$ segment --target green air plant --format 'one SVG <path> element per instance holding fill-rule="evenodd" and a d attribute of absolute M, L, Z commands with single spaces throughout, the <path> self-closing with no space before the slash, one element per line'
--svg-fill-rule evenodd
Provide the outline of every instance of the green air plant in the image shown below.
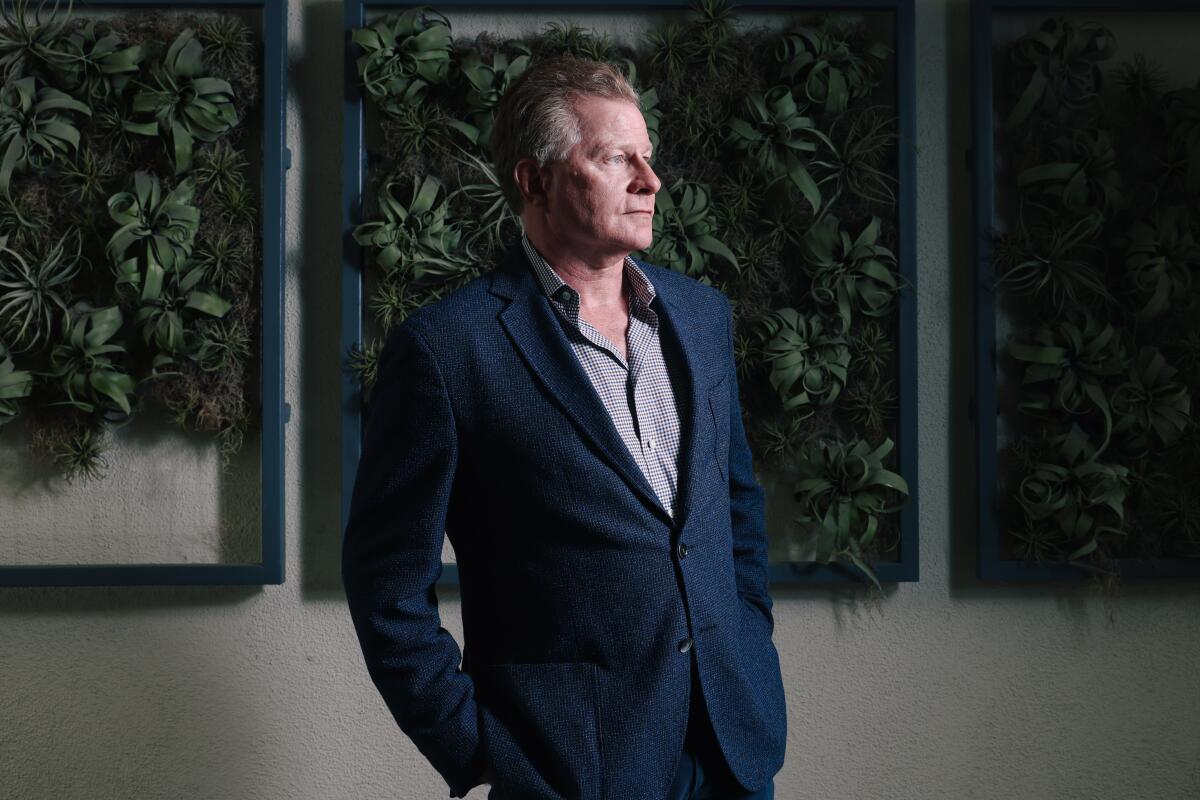
<path fill-rule="evenodd" d="M 451 28 L 445 17 L 429 9 L 417 7 L 379 19 L 368 27 L 352 30 L 352 40 L 364 51 L 355 64 L 363 86 L 386 114 L 397 115 L 408 106 L 422 103 L 431 84 L 442 84 L 446 82 L 451 61 Z"/>
<path fill-rule="evenodd" d="M 221 218 L 229 224 L 253 226 L 258 225 L 260 210 L 252 186 L 247 182 L 227 182 L 217 194 L 217 200 L 216 207 Z"/>
<path fill-rule="evenodd" d="M 1103 273 L 1097 265 L 1104 262 L 1104 249 L 1095 241 L 1099 230 L 1093 217 L 1083 217 L 1065 226 L 1049 222 L 1049 227 L 1021 228 L 996 237 L 995 244 L 996 287 L 1005 289 L 1016 295 L 1041 298 L 1060 312 L 1066 304 L 1075 307 L 1082 305 L 1085 299 L 1096 298 L 1108 304 L 1116 303 L 1107 287 Z"/>
<path fill-rule="evenodd" d="M 465 169 L 461 186 L 449 197 L 448 202 L 461 193 L 472 203 L 468 232 L 463 242 L 463 250 L 472 259 L 481 260 L 484 255 L 476 249 L 481 240 L 493 247 L 502 247 L 506 237 L 517 225 L 518 221 L 503 193 L 493 164 L 460 149 L 462 156 L 456 159 Z"/>
<path fill-rule="evenodd" d="M 893 186 L 898 180 L 889 170 L 888 165 L 897 138 L 895 117 L 885 107 L 871 106 L 859 112 L 841 115 L 834 121 L 829 137 L 836 143 L 829 148 L 829 156 L 811 160 L 810 166 L 823 196 L 827 195 L 826 208 L 835 206 L 844 193 L 868 203 L 876 203 L 894 207 L 896 202 Z M 838 140 L 839 122 L 849 120 L 845 134 Z M 833 191 L 826 190 L 826 184 L 833 184 Z"/>
<path fill-rule="evenodd" d="M 150 66 L 151 84 L 138 83 L 139 89 L 133 100 L 132 109 L 135 118 L 124 123 L 124 128 L 134 134 L 145 136 L 162 136 L 170 141 L 175 174 L 179 175 L 190 171 L 195 141 L 214 142 L 233 128 L 238 121 L 233 102 L 233 90 L 228 81 L 205 75 L 203 61 L 204 48 L 191 29 L 184 29 L 168 47 L 162 62 Z"/>
<path fill-rule="evenodd" d="M 1072 135 L 1057 137 L 1050 146 L 1056 160 L 1024 169 L 1017 176 L 1017 187 L 1022 190 L 1023 198 L 1042 211 L 1047 210 L 1058 216 L 1065 210 L 1069 216 L 1078 217 L 1091 216 L 1098 224 L 1124 206 L 1121 172 L 1117 168 L 1117 154 L 1109 132 L 1077 130 Z M 1052 206 L 1042 202 L 1044 198 L 1053 199 Z"/>
<path fill-rule="evenodd" d="M 50 451 L 55 465 L 63 477 L 70 482 L 78 478 L 86 480 L 99 480 L 109 465 L 103 455 L 109 447 L 103 428 L 85 424 L 77 424 L 60 440 L 53 443 Z"/>
<path fill-rule="evenodd" d="M 38 181 L 27 181 L 20 184 L 16 191 L 12 191 L 8 194 L 0 193 L 0 235 L 8 237 L 9 246 L 17 249 L 31 246 L 46 239 L 52 220 L 52 216 L 46 184 Z"/>
<path fill-rule="evenodd" d="M 198 28 L 198 36 L 205 48 L 206 56 L 210 62 L 228 71 L 248 67 L 254 54 L 254 35 L 248 25 L 236 16 L 225 14 L 221 15 L 201 22 Z"/>
<path fill-rule="evenodd" d="M 1134 360 L 1129 365 L 1127 380 L 1120 384 L 1112 393 L 1113 432 L 1125 449 L 1136 454 L 1144 454 L 1154 447 L 1166 447 L 1175 443 L 1192 422 L 1190 411 L 1190 393 L 1186 385 L 1174 379 L 1177 373 L 1157 348 L 1143 346 Z"/>
<path fill-rule="evenodd" d="M 796 485 L 795 498 L 802 509 L 796 521 L 815 530 L 817 559 L 823 562 L 846 561 L 857 567 L 878 587 L 878 579 L 866 562 L 865 549 L 875 541 L 881 517 L 899 510 L 907 500 L 908 486 L 903 477 L 885 467 L 883 461 L 895 446 L 890 438 L 873 449 L 867 440 L 858 439 L 848 442 L 813 441 L 798 462 L 800 477 Z M 893 499 L 897 494 L 901 496 L 899 502 Z"/>
<path fill-rule="evenodd" d="M 218 372 L 237 368 L 251 356 L 251 337 L 245 323 L 239 320 L 211 319 L 203 319 L 192 328 L 185 331 L 185 350 L 193 361 L 205 372 Z"/>
<path fill-rule="evenodd" d="M 53 334 L 56 319 L 66 314 L 72 298 L 71 282 L 84 260 L 80 254 L 80 237 L 77 229 L 68 229 L 57 242 L 40 253 L 24 254 L 8 246 L 6 237 L 0 236 L 0 331 L 18 353 L 42 348 L 48 344 Z"/>
<path fill-rule="evenodd" d="M 805 423 L 805 415 L 788 415 L 776 420 L 768 420 L 759 427 L 757 442 L 764 457 L 775 464 L 786 465 L 792 464 L 796 453 L 803 442 Z"/>
<path fill-rule="evenodd" d="M 859 53 L 852 42 L 854 26 L 828 16 L 819 26 L 799 26 L 795 31 L 780 38 L 775 56 L 781 65 L 781 77 L 796 84 L 793 92 L 806 104 L 813 104 L 833 113 L 844 111 L 853 101 L 868 96 L 879 83 L 879 70 L 893 51 L 880 42 L 871 42 Z"/>
<path fill-rule="evenodd" d="M 848 419 L 856 426 L 864 427 L 873 431 L 882 431 L 885 423 L 895 418 L 897 397 L 894 382 L 881 379 L 876 373 L 869 377 L 851 382 L 845 392 L 840 406 L 845 412 Z"/>
<path fill-rule="evenodd" d="M 194 166 L 192 173 L 198 189 L 204 192 L 219 195 L 233 186 L 242 186 L 245 182 L 244 173 L 248 165 L 242 151 L 226 141 L 220 140 L 209 146 L 198 148 L 195 152 Z"/>
<path fill-rule="evenodd" d="M 106 253 L 117 271 L 117 286 L 128 286 L 139 291 L 141 300 L 155 300 L 161 292 L 165 276 L 170 271 L 180 268 L 191 254 L 199 222 L 199 211 L 192 203 L 195 187 L 194 180 L 189 176 L 164 196 L 157 176 L 139 170 L 134 175 L 134 191 L 117 193 L 108 199 L 109 214 L 120 227 L 107 242 Z"/>
<path fill-rule="evenodd" d="M 389 279 L 382 281 L 370 298 L 369 307 L 378 321 L 382 331 L 386 333 L 422 305 L 423 296 L 414 292 L 401 281 Z"/>
<path fill-rule="evenodd" d="M 757 163 L 764 175 L 772 182 L 788 178 L 808 201 L 815 213 L 821 209 L 821 193 L 806 166 L 808 160 L 822 143 L 832 149 L 832 144 L 826 135 L 818 129 L 813 119 L 802 115 L 787 87 L 777 86 L 763 95 L 753 95 L 747 99 L 748 119 L 736 118 L 730 122 L 730 143 Z"/>
<path fill-rule="evenodd" d="M 54 64 L 62 54 L 59 39 L 70 18 L 70 2 L 65 14 L 59 16 L 58 11 L 60 3 L 56 0 L 51 8 L 47 9 L 48 3 L 43 0 L 36 0 L 31 14 L 29 0 L 13 0 L 0 6 L 0 70 L 4 83 L 26 75 L 37 65 Z"/>
<path fill-rule="evenodd" d="M 876 216 L 854 237 L 833 218 L 828 216 L 824 222 L 812 228 L 806 237 L 804 250 L 807 269 L 811 277 L 811 294 L 816 305 L 832 311 L 836 310 L 844 329 L 848 328 L 855 313 L 881 318 L 892 311 L 900 285 L 895 272 L 896 258 L 892 251 L 878 242 L 881 222 Z"/>
<path fill-rule="evenodd" d="M 509 85 L 528 68 L 531 54 L 527 46 L 518 42 L 507 44 L 515 55 L 499 51 L 493 54 L 490 62 L 484 60 L 476 53 L 469 53 L 461 63 L 460 70 L 469 85 L 466 97 L 466 104 L 472 114 L 472 120 L 478 131 L 478 142 L 485 145 L 489 142 L 494 121 L 494 110 Z"/>
<path fill-rule="evenodd" d="M 0 149 L 4 153 L 0 165 L 0 191 L 8 194 L 14 173 L 21 172 L 31 168 L 39 170 L 64 159 L 79 146 L 80 133 L 69 112 L 75 112 L 90 116 L 91 110 L 89 106 L 56 89 L 38 86 L 35 77 L 29 76 L 8 82 L 0 90 Z"/>
<path fill-rule="evenodd" d="M 690 25 L 691 40 L 690 45 L 690 55 L 705 65 L 710 75 L 715 78 L 737 63 L 738 54 L 733 42 L 735 10 L 722 0 L 700 0 L 693 4 L 694 18 Z"/>
<path fill-rule="evenodd" d="M 1128 244 L 1125 249 L 1125 270 L 1140 306 L 1136 313 L 1138 319 L 1148 320 L 1158 317 L 1175 305 L 1188 302 L 1191 297 L 1193 272 L 1200 270 L 1200 247 L 1192 233 L 1187 208 L 1180 206 L 1170 206 L 1155 214 L 1152 222 L 1140 221 L 1134 224 L 1128 234 Z"/>
<path fill-rule="evenodd" d="M 1126 368 L 1128 357 L 1120 335 L 1112 325 L 1099 320 L 1088 311 L 1070 310 L 1062 322 L 1040 327 L 1025 335 L 1013 335 L 1007 346 L 1008 353 L 1024 366 L 1022 381 L 1026 397 L 1019 403 L 1019 408 L 1032 414 L 1043 415 L 1049 412 L 1065 412 L 1075 418 L 1099 412 L 1103 420 L 1103 436 L 1097 452 L 1103 452 L 1107 446 L 1113 426 L 1111 404 L 1105 387 L 1107 382 Z"/>
<path fill-rule="evenodd" d="M 117 306 L 95 309 L 85 304 L 77 304 L 63 319 L 62 341 L 54 345 L 50 355 L 50 370 L 46 375 L 63 390 L 66 398 L 62 403 L 88 413 L 96 412 L 108 419 L 121 420 L 131 415 L 135 383 L 120 364 L 126 348 L 111 341 L 121 328 L 123 319 Z"/>
<path fill-rule="evenodd" d="M 652 148 L 659 148 L 661 140 L 661 126 L 663 113 L 659 107 L 659 97 L 655 88 L 650 88 L 639 92 L 639 104 Z"/>
<path fill-rule="evenodd" d="M 645 34 L 645 40 L 649 53 L 649 62 L 652 67 L 663 75 L 668 82 L 676 82 L 683 74 L 687 63 L 693 52 L 693 45 L 686 30 L 676 23 L 672 23 L 663 28 L 652 30 Z"/>
<path fill-rule="evenodd" d="M 32 392 L 33 376 L 29 371 L 17 369 L 11 355 L 7 350 L 3 342 L 0 342 L 0 427 L 11 421 L 20 413 L 19 400 L 28 396 Z"/>
<path fill-rule="evenodd" d="M 1022 477 L 1016 491 L 1016 498 L 1027 520 L 1027 527 L 1033 529 L 1046 524 L 1056 528 L 1057 540 L 1063 544 L 1061 552 L 1063 560 L 1074 563 L 1096 551 L 1104 538 L 1124 536 L 1125 500 L 1128 484 L 1128 468 L 1098 461 L 1098 453 L 1090 446 L 1086 434 L 1073 424 L 1068 432 L 1049 440 L 1050 451 L 1034 465 L 1032 471 Z"/>
<path fill-rule="evenodd" d="M 557 55 L 569 55 L 599 61 L 608 61 L 612 57 L 614 43 L 608 35 L 597 36 L 590 30 L 570 21 L 555 21 L 547 24 L 539 38 L 543 48 Z"/>
<path fill-rule="evenodd" d="M 357 376 L 362 384 L 365 391 L 369 392 L 376 382 L 378 375 L 379 362 L 383 347 L 383 343 L 379 339 L 369 341 L 364 345 L 354 345 L 351 350 L 348 363 L 348 369 Z"/>
<path fill-rule="evenodd" d="M 1151 60 L 1141 53 L 1136 53 L 1133 61 L 1120 64 L 1114 71 L 1114 80 L 1125 94 L 1134 101 L 1137 107 L 1147 108 L 1153 105 L 1161 95 L 1166 79 L 1166 73 L 1161 65 Z"/>
<path fill-rule="evenodd" d="M 387 276 L 398 272 L 412 280 L 453 278 L 477 270 L 477 263 L 459 249 L 461 234 L 457 226 L 447 222 L 448 206 L 443 185 L 436 177 L 429 175 L 422 180 L 414 175 L 412 190 L 407 202 L 402 202 L 393 194 L 398 181 L 388 180 L 377 195 L 383 219 L 358 225 L 353 234 L 357 244 L 378 248 L 376 262 Z"/>
<path fill-rule="evenodd" d="M 1116 50 L 1116 41 L 1110 30 L 1098 23 L 1086 23 L 1078 26 L 1063 18 L 1046 19 L 1038 30 L 1026 35 L 1013 44 L 1010 50 L 1010 58 L 1023 85 L 1019 99 L 1005 122 L 1005 127 L 1011 129 L 1020 125 L 1036 111 L 1043 114 L 1068 113 L 1088 105 L 1098 98 L 1102 88 L 1103 76 L 1099 63 L 1112 57 Z"/>
<path fill-rule="evenodd" d="M 155 348 L 160 355 L 173 356 L 184 348 L 186 330 L 192 326 L 186 323 L 201 315 L 213 318 L 222 318 L 231 307 L 230 303 L 205 287 L 206 270 L 202 267 L 180 262 L 167 272 L 160 290 L 151 296 L 142 296 L 135 319 L 145 342 Z M 163 366 L 168 362 L 161 358 L 156 366 Z"/>
<path fill-rule="evenodd" d="M 856 368 L 865 370 L 877 376 L 882 374 L 887 365 L 891 362 L 894 352 L 894 346 L 892 338 L 880 323 L 872 319 L 851 328 L 848 342 L 852 356 L 852 362 Z"/>
<path fill-rule="evenodd" d="M 473 144 L 486 146 L 487 142 L 478 127 L 450 117 L 440 106 L 428 102 L 408 105 L 397 110 L 381 124 L 388 146 L 400 156 L 423 155 L 457 146 L 456 134 L 460 134 Z"/>
<path fill-rule="evenodd" d="M 787 410 L 802 409 L 811 414 L 812 406 L 827 405 L 835 401 L 846 383 L 850 353 L 843 336 L 827 329 L 819 315 L 804 316 L 792 308 L 784 308 L 763 319 L 764 360 L 770 371 L 769 379 Z"/>
<path fill-rule="evenodd" d="M 694 277 L 704 276 L 708 272 L 712 257 L 719 257 L 736 269 L 738 260 L 729 248 L 714 236 L 715 231 L 710 216 L 710 193 L 707 185 L 678 180 L 668 188 L 664 187 L 657 193 L 653 221 L 653 243 L 647 254 L 648 260 Z"/>
<path fill-rule="evenodd" d="M 144 55 L 143 49 L 140 45 L 123 46 L 120 37 L 112 31 L 101 35 L 95 21 L 90 21 L 58 42 L 63 51 L 54 59 L 53 65 L 64 89 L 81 100 L 107 100 L 120 96 L 132 77 L 136 75 Z"/>
<path fill-rule="evenodd" d="M 63 164 L 59 172 L 69 189 L 67 196 L 72 197 L 79 203 L 85 205 L 105 197 L 106 189 L 105 185 L 115 174 L 114 165 L 109 153 L 86 146 L 79 149 L 74 159 Z"/>
<path fill-rule="evenodd" d="M 206 229 L 203 235 L 197 237 L 190 264 L 203 271 L 205 282 L 223 291 L 231 291 L 242 285 L 253 268 L 253 245 L 239 228 L 214 226 Z"/>

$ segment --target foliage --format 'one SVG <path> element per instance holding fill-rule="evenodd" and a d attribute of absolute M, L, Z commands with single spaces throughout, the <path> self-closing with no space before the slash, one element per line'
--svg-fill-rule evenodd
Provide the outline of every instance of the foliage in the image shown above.
<path fill-rule="evenodd" d="M 490 61 L 486 61 L 475 53 L 470 53 L 464 58 L 460 69 L 464 78 L 469 82 L 471 87 L 466 96 L 466 103 L 473 115 L 472 119 L 478 131 L 478 142 L 485 143 L 490 141 L 495 108 L 508 85 L 528 68 L 530 60 L 530 48 L 517 42 L 511 47 L 517 55 L 511 58 L 501 50 L 494 53 Z"/>
<path fill-rule="evenodd" d="M 1039 29 L 1021 38 L 1010 50 L 1012 64 L 1023 85 L 1019 99 L 1004 124 L 1009 129 L 1019 126 L 1036 111 L 1047 114 L 1085 108 L 1099 95 L 1103 82 L 1103 74 L 1098 62 L 1106 60 L 1116 51 L 1116 42 L 1111 31 L 1097 23 L 1086 23 L 1078 26 L 1063 17 L 1045 20 Z"/>
<path fill-rule="evenodd" d="M 106 252 L 117 273 L 117 284 L 139 290 L 141 300 L 154 300 L 160 296 L 166 274 L 182 267 L 191 253 L 199 221 L 199 210 L 191 203 L 195 189 L 194 179 L 188 177 L 164 195 L 157 176 L 139 171 L 134 174 L 134 192 L 119 192 L 108 200 L 109 215 L 120 227 L 108 241 Z"/>
<path fill-rule="evenodd" d="M 813 118 L 802 115 L 789 89 L 784 86 L 777 86 L 765 94 L 748 97 L 745 104 L 749 119 L 735 118 L 730 123 L 730 142 L 739 150 L 756 162 L 764 174 L 773 181 L 788 178 L 808 201 L 815 212 L 821 208 L 821 194 L 806 166 L 807 158 L 823 144 L 833 147 L 827 136 L 819 130 Z"/>
<path fill-rule="evenodd" d="M 84 304 L 77 304 L 63 317 L 62 339 L 51 351 L 49 377 L 59 385 L 66 397 L 64 403 L 85 412 L 99 411 L 108 419 L 123 419 L 132 413 L 131 402 L 136 382 L 125 372 L 121 363 L 126 347 L 111 341 L 120 329 L 123 321 L 120 310 L 114 306 L 96 309 Z"/>
<path fill-rule="evenodd" d="M 1137 454 L 1145 453 L 1152 447 L 1165 447 L 1174 444 L 1186 428 L 1192 424 L 1190 409 L 1190 392 L 1185 385 L 1173 379 L 1178 372 L 1155 347 L 1143 346 L 1134 361 L 1129 365 L 1128 378 L 1113 391 L 1112 402 L 1114 420 L 1113 434 L 1122 436 L 1124 447 Z"/>
<path fill-rule="evenodd" d="M 1129 231 L 1125 257 L 1126 272 L 1141 305 L 1136 314 L 1139 319 L 1147 320 L 1159 317 L 1173 306 L 1190 301 L 1193 273 L 1200 270 L 1200 248 L 1190 228 L 1188 212 L 1185 207 L 1176 205 L 1160 210 L 1151 222 L 1137 221 Z"/>
<path fill-rule="evenodd" d="M 451 51 L 450 23 L 441 15 L 426 8 L 411 8 L 400 14 L 380 19 L 365 29 L 354 29 L 351 40 L 364 51 L 355 63 L 363 86 L 384 112 L 395 115 L 401 113 L 406 106 L 421 102 L 430 84 L 441 84 L 447 80 Z"/>
<path fill-rule="evenodd" d="M 710 218 L 710 193 L 707 185 L 680 180 L 668 187 L 663 187 L 657 194 L 653 221 L 654 241 L 647 255 L 649 260 L 693 277 L 703 277 L 709 270 L 711 260 L 714 256 L 723 259 L 731 266 L 736 267 L 737 259 L 727 246 L 714 237 L 715 230 Z"/>
<path fill-rule="evenodd" d="M 1056 160 L 1027 168 L 1017 176 L 1017 189 L 1036 187 L 1038 191 L 1024 193 L 1024 199 L 1038 206 L 1040 211 L 1056 214 L 1066 212 L 1073 217 L 1091 217 L 1096 226 L 1123 206 L 1121 173 L 1116 169 L 1116 153 L 1112 138 L 1107 132 L 1077 130 L 1070 136 L 1059 136 L 1051 146 Z M 1049 198 L 1055 202 L 1047 207 L 1038 201 Z"/>
<path fill-rule="evenodd" d="M 6 236 L 0 236 L 0 330 L 18 352 L 44 347 L 53 335 L 56 318 L 66 313 L 71 299 L 71 282 L 82 264 L 79 236 L 69 229 L 54 245 L 37 254 L 24 254 L 8 246 Z"/>
<path fill-rule="evenodd" d="M 151 72 L 152 85 L 139 82 L 140 91 L 134 97 L 132 107 L 135 119 L 124 123 L 124 129 L 144 137 L 160 135 L 170 140 L 175 174 L 180 175 L 191 170 L 192 153 L 195 141 L 214 142 L 233 128 L 239 122 L 233 104 L 233 90 L 228 81 L 208 75 L 203 66 L 203 47 L 191 29 L 184 29 L 169 46 L 161 63 L 153 65 Z"/>
<path fill-rule="evenodd" d="M 857 313 L 872 317 L 882 317 L 891 312 L 900 287 L 895 272 L 896 258 L 892 251 L 878 243 L 881 219 L 874 217 L 855 238 L 832 217 L 810 230 L 805 242 L 806 267 L 812 276 L 811 296 L 814 302 L 828 311 L 835 311 L 840 318 L 844 329 L 850 326 L 853 314 Z"/>
<path fill-rule="evenodd" d="M 111 31 L 101 35 L 95 21 L 90 21 L 58 42 L 63 51 L 52 62 L 65 90 L 80 99 L 110 100 L 120 95 L 138 70 L 144 56 L 144 49 L 138 45 L 123 46 L 120 36 Z"/>
<path fill-rule="evenodd" d="M 904 503 L 893 501 L 896 494 L 907 497 L 909 488 L 902 476 L 884 467 L 883 460 L 895 446 L 890 438 L 874 448 L 866 440 L 858 439 L 848 442 L 822 441 L 811 444 L 805 458 L 799 462 L 800 476 L 794 493 L 802 510 L 796 521 L 816 528 L 817 559 L 824 562 L 842 559 L 854 564 L 878 587 L 878 580 L 867 562 L 865 550 L 876 538 L 882 516 L 899 510 Z"/>
<path fill-rule="evenodd" d="M 781 65 L 781 77 L 795 82 L 794 92 L 803 103 L 817 105 L 830 112 L 844 112 L 853 100 L 868 96 L 879 83 L 879 68 L 892 53 L 892 49 L 879 42 L 872 42 L 860 51 L 849 40 L 855 29 L 843 21 L 827 18 L 819 26 L 799 26 L 794 32 L 781 38 L 775 54 Z"/>
<path fill-rule="evenodd" d="M 57 0 L 44 18 L 43 13 L 49 4 L 43 0 L 35 0 L 36 7 L 30 13 L 30 0 L 13 0 L 0 6 L 0 69 L 5 83 L 30 74 L 35 66 L 55 63 L 62 53 L 58 48 L 58 40 L 67 22 L 67 16 L 57 16 L 59 4 Z"/>
<path fill-rule="evenodd" d="M 79 130 L 68 111 L 91 115 L 90 107 L 51 87 L 38 86 L 36 78 L 29 76 L 7 82 L 0 90 L 0 148 L 4 152 L 0 165 L 0 191 L 8 194 L 14 174 L 29 169 L 41 170 L 66 158 L 67 154 L 77 149 L 80 138 Z"/>
<path fill-rule="evenodd" d="M 353 234 L 357 243 L 378 248 L 376 263 L 388 274 L 400 272 L 416 280 L 428 277 L 446 277 L 460 274 L 473 268 L 470 259 L 457 250 L 461 237 L 458 227 L 447 222 L 448 207 L 442 182 L 433 176 L 427 176 L 422 180 L 414 177 L 411 192 L 406 203 L 395 198 L 394 190 L 400 181 L 388 181 L 379 193 L 380 211 L 385 219 L 357 226 Z"/>
<path fill-rule="evenodd" d="M 836 400 L 846 381 L 850 355 L 843 336 L 827 329 L 821 317 L 813 315 L 806 316 L 791 308 L 784 308 L 764 319 L 764 358 L 770 369 L 770 382 L 779 394 L 786 410 L 829 404 Z"/>
<path fill-rule="evenodd" d="M 28 371 L 17 369 L 12 357 L 2 342 L 0 342 L 0 426 L 12 421 L 19 413 L 20 409 L 18 401 L 26 397 L 31 393 L 33 380 L 32 374 Z"/>
<path fill-rule="evenodd" d="M 998 277 L 996 286 L 1019 296 L 1043 298 L 1060 314 L 1066 306 L 1082 307 L 1094 298 L 1110 304 L 1115 302 L 1106 286 L 1103 274 L 1095 265 L 1100 249 L 1095 241 L 1097 230 L 1094 218 L 1084 217 L 1064 227 L 1051 222 L 1044 226 L 1017 230 L 997 238 L 994 259 Z"/>

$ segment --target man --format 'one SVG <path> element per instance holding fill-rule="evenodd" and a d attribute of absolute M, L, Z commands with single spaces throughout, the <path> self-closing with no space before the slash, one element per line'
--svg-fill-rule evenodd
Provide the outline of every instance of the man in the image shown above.
<path fill-rule="evenodd" d="M 461 798 L 479 782 L 492 783 L 491 800 L 657 800 L 681 798 L 769 798 L 784 755 L 786 716 L 768 589 L 762 489 L 756 484 L 740 414 L 729 302 L 717 291 L 679 274 L 628 257 L 651 244 L 654 197 L 661 184 L 650 167 L 651 147 L 635 93 L 618 70 L 597 62 L 559 58 L 536 65 L 510 86 L 498 110 L 492 144 L 505 195 L 522 220 L 525 236 L 496 270 L 412 316 L 390 336 L 381 360 L 345 540 L 342 577 L 371 676 L 400 726 Z M 435 592 L 444 533 L 454 546 L 460 579 L 464 653 L 440 623 Z"/>

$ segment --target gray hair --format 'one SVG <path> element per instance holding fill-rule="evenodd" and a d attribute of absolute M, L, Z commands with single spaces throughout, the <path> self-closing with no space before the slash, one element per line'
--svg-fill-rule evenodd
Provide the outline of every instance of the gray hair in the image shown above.
<path fill-rule="evenodd" d="M 573 57 L 558 57 L 537 63 L 520 75 L 507 89 L 498 106 L 490 143 L 500 188 L 515 214 L 523 210 L 523 198 L 513 176 L 514 167 L 521 159 L 532 158 L 541 166 L 566 159 L 570 151 L 582 139 L 578 119 L 572 104 L 575 99 L 586 96 L 625 100 L 640 106 L 638 93 L 620 71 L 609 63 Z"/>

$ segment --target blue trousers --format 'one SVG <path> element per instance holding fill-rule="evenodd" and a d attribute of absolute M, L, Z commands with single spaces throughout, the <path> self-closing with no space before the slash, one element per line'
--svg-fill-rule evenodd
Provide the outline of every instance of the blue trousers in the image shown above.
<path fill-rule="evenodd" d="M 766 786 L 756 791 L 747 791 L 733 776 L 716 740 L 697 682 L 697 667 L 693 659 L 691 697 L 687 730 L 682 754 L 667 800 L 774 800 L 773 780 L 769 780 Z"/>

